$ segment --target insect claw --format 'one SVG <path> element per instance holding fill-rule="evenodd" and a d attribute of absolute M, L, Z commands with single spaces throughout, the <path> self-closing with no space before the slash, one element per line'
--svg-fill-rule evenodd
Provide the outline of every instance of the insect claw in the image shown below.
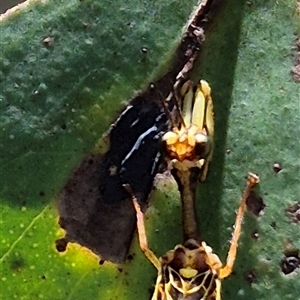
<path fill-rule="evenodd" d="M 248 174 L 248 179 L 253 186 L 259 183 L 260 181 L 259 176 L 254 173 L 250 172 Z"/>

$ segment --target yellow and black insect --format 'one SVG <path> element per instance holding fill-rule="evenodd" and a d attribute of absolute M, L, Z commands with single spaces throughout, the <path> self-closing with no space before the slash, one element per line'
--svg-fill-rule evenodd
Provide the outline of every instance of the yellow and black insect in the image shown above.
<path fill-rule="evenodd" d="M 211 89 L 207 81 L 201 80 L 196 86 L 192 81 L 188 80 L 183 85 L 180 92 L 179 105 L 182 109 L 177 113 L 180 115 L 178 124 L 174 124 L 172 130 L 164 134 L 162 138 L 165 144 L 166 154 L 171 163 L 171 172 L 177 182 L 181 194 L 183 217 L 183 223 L 185 239 L 197 238 L 197 228 L 194 205 L 195 199 L 195 191 L 198 178 L 202 181 L 205 181 L 208 169 L 208 165 L 212 158 L 213 150 L 214 124 L 213 102 L 211 95 Z M 187 226 L 186 220 L 194 220 L 194 223 Z"/>
<path fill-rule="evenodd" d="M 178 125 L 173 125 L 173 129 L 165 134 L 162 139 L 165 143 L 167 156 L 171 163 L 171 171 L 177 182 L 181 195 L 184 238 L 183 244 L 177 245 L 174 250 L 168 251 L 165 255 L 158 259 L 148 246 L 144 223 L 144 217 L 137 199 L 129 185 L 125 186 L 131 196 L 136 212 L 140 247 L 147 257 L 158 270 L 158 275 L 152 300 L 221 300 L 221 280 L 227 277 L 231 274 L 236 256 L 239 237 L 247 199 L 251 189 L 258 183 L 259 179 L 255 174 L 249 173 L 247 184 L 237 215 L 226 263 L 224 267 L 219 258 L 205 242 L 200 239 L 198 234 L 195 207 L 195 192 L 198 179 L 205 180 L 209 163 L 212 157 L 214 128 L 214 121 L 213 104 L 209 86 L 207 82 L 201 80 L 196 87 L 190 80 L 182 85 L 180 93 L 180 104 L 181 110 Z"/>

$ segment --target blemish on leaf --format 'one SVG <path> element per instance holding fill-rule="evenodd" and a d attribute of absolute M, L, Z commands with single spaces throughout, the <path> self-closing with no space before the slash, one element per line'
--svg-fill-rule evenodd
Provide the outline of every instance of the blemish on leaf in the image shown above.
<path fill-rule="evenodd" d="M 154 83 L 150 83 L 149 88 L 150 91 L 154 91 L 155 87 Z"/>
<path fill-rule="evenodd" d="M 259 233 L 256 231 L 252 233 L 251 237 L 256 240 L 259 238 Z"/>
<path fill-rule="evenodd" d="M 255 216 L 259 216 L 261 212 L 266 206 L 263 201 L 264 200 L 253 191 L 251 191 L 248 198 L 246 203 L 248 211 L 252 212 Z"/>
<path fill-rule="evenodd" d="M 59 224 L 66 232 L 68 239 L 89 249 L 102 258 L 116 262 L 122 262 L 126 257 L 135 227 L 136 218 L 132 204 L 124 188 L 121 183 L 129 182 L 142 204 L 146 206 L 153 183 L 154 178 L 153 174 L 157 173 L 160 162 L 156 157 L 158 152 L 159 134 L 167 128 L 166 118 L 161 109 L 157 94 L 147 91 L 132 99 L 129 106 L 111 126 L 108 139 L 109 148 L 105 153 L 89 154 L 83 159 L 69 179 L 59 195 Z M 151 129 L 147 135 L 143 137 L 143 143 L 139 143 L 136 150 L 127 157 L 141 136 L 147 129 Z M 161 91 L 164 98 L 167 94 L 168 80 L 164 76 L 161 84 L 165 90 Z M 128 135 L 128 125 L 131 129 L 132 134 Z M 102 242 L 107 240 L 110 242 Z"/>
<path fill-rule="evenodd" d="M 257 277 L 257 276 L 254 270 L 249 270 L 251 271 L 246 272 L 244 275 L 245 280 L 251 284 L 255 282 Z"/>
<path fill-rule="evenodd" d="M 25 261 L 22 257 L 18 257 L 11 261 L 10 266 L 11 270 L 15 272 L 20 272 L 23 268 L 24 270 L 25 265 Z"/>
<path fill-rule="evenodd" d="M 284 258 L 282 259 L 280 264 L 282 272 L 286 275 L 287 275 L 293 272 L 298 268 L 300 268 L 300 263 L 299 250 L 295 249 L 297 250 L 292 250 L 288 251 L 284 254 Z"/>
<path fill-rule="evenodd" d="M 132 254 L 129 254 L 127 257 L 127 259 L 130 261 L 134 259 L 132 258 L 134 258 Z"/>
<path fill-rule="evenodd" d="M 277 162 L 273 164 L 273 169 L 275 173 L 279 173 L 282 169 L 282 165 L 279 163 Z"/>
<path fill-rule="evenodd" d="M 274 229 L 276 229 L 277 225 L 275 221 L 271 223 L 270 226 Z"/>
<path fill-rule="evenodd" d="M 61 239 L 56 240 L 55 245 L 56 243 L 56 248 L 58 252 L 62 252 L 66 251 L 67 246 L 68 242 L 67 239 L 63 238 Z"/>
<path fill-rule="evenodd" d="M 106 261 L 102 259 L 99 261 L 99 265 L 103 265 L 105 262 Z"/>
<path fill-rule="evenodd" d="M 300 224 L 300 202 L 297 202 L 297 203 L 289 205 L 289 206 L 286 210 L 286 212 L 288 216 L 292 221 L 293 222 L 297 224 Z"/>
<path fill-rule="evenodd" d="M 300 82 L 300 37 L 298 36 L 295 43 L 294 52 L 294 63 L 291 72 L 292 77 L 295 82 Z"/>
<path fill-rule="evenodd" d="M 52 37 L 48 37 L 43 40 L 43 44 L 46 46 L 50 46 L 49 47 L 54 43 L 54 38 Z"/>

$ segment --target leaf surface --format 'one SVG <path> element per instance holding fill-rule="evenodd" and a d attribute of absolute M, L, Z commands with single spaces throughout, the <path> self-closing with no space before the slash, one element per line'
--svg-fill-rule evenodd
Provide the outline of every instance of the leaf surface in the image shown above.
<path fill-rule="evenodd" d="M 1 23 L 1 124 L 1 256 L 2 295 L 8 299 L 148 299 L 155 281 L 156 271 L 143 255 L 134 240 L 130 254 L 133 259 L 122 265 L 114 265 L 107 262 L 99 267 L 98 259 L 85 249 L 72 245 L 65 254 L 58 254 L 53 242 L 63 234 L 57 223 L 58 217 L 55 199 L 74 168 L 85 154 L 91 151 L 97 141 L 125 106 L 124 102 L 171 67 L 173 54 L 183 27 L 196 2 L 183 3 L 179 1 L 71 1 L 31 3 L 25 10 L 9 17 Z M 197 209 L 202 236 L 225 261 L 228 245 L 245 175 L 250 171 L 257 172 L 261 177 L 260 194 L 266 206 L 263 215 L 258 217 L 246 216 L 234 274 L 224 282 L 223 299 L 268 299 L 271 292 L 273 300 L 298 299 L 299 269 L 289 275 L 282 274 L 280 263 L 287 251 L 300 248 L 299 224 L 292 221 L 285 209 L 299 201 L 299 129 L 299 85 L 292 81 L 290 74 L 297 17 L 295 13 L 296 4 L 291 1 L 247 1 L 229 0 L 218 16 L 215 24 L 206 35 L 205 48 L 193 72 L 193 78 L 205 78 L 212 87 L 216 118 L 216 147 L 207 182 L 199 186 Z M 181 241 L 180 201 L 176 185 L 164 179 L 160 181 L 147 214 L 146 223 L 150 246 L 159 257 Z M 281 163 L 282 169 L 278 174 L 273 171 L 273 163 Z M 258 239 L 253 238 L 253 232 L 258 232 Z M 250 277 L 255 279 L 253 283 L 248 283 Z"/>

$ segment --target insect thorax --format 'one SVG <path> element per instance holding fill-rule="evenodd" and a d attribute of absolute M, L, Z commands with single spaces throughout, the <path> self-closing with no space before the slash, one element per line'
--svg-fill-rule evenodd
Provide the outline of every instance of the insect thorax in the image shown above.
<path fill-rule="evenodd" d="M 158 275 L 158 279 L 154 295 L 152 299 L 169 300 L 215 300 L 216 296 L 218 281 L 218 274 L 212 270 L 206 262 L 207 257 L 207 253 L 203 247 L 193 240 L 191 240 L 182 245 L 175 246 L 175 249 L 168 252 L 163 256 L 160 259 L 162 263 L 162 268 Z"/>

